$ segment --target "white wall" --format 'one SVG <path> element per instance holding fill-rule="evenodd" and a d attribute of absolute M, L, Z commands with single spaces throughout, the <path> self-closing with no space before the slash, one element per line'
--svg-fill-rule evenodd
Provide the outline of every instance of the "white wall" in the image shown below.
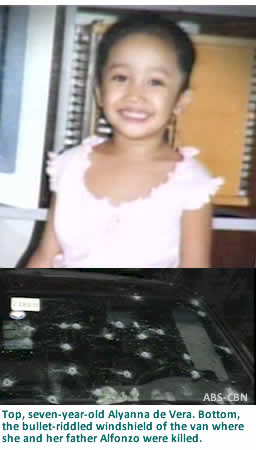
<path fill-rule="evenodd" d="M 5 220 L 1 219 L 0 222 L 0 267 L 5 268 L 14 268 L 18 260 L 21 256 L 26 248 L 29 242 L 33 227 L 33 221 L 27 221 Z"/>
<path fill-rule="evenodd" d="M 56 6 L 41 7 L 31 6 L 29 12 L 22 93 L 22 101 L 19 122 L 16 172 L 12 174 L 0 174 L 0 203 L 24 208 L 37 208 L 39 201 L 39 196 L 41 180 L 41 171 L 44 149 L 50 82 L 50 71 L 52 60 L 56 11 Z M 25 250 L 30 238 L 34 222 L 25 220 L 6 220 L 2 218 L 0 213 L 0 267 L 15 267 L 17 261 Z"/>
<path fill-rule="evenodd" d="M 23 84 L 21 98 L 21 109 L 18 124 L 18 137 L 17 148 L 16 169 L 14 173 L 0 173 L 0 203 L 26 208 L 36 208 L 39 202 L 41 170 L 43 158 L 48 107 L 50 84 L 56 13 L 56 7 L 30 7 L 28 20 L 26 46 L 24 62 Z M 17 14 L 17 22 L 20 16 Z"/>

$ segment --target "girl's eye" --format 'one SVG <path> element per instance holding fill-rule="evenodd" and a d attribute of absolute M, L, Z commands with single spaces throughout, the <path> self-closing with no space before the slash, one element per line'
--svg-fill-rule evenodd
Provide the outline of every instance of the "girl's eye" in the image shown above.
<path fill-rule="evenodd" d="M 158 79 L 152 79 L 150 82 L 152 86 L 164 86 L 164 82 L 162 80 Z"/>
<path fill-rule="evenodd" d="M 114 75 L 112 78 L 114 81 L 121 82 L 121 83 L 126 81 L 127 80 L 127 76 L 123 75 L 116 74 L 118 75 Z"/>

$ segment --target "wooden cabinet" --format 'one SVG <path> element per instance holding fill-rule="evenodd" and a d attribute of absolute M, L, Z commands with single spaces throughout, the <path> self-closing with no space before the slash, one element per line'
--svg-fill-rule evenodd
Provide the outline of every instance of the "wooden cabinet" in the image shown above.
<path fill-rule="evenodd" d="M 199 35 L 194 38 L 198 54 L 198 60 L 192 81 L 192 88 L 194 92 L 194 100 L 185 113 L 181 125 L 180 135 L 182 144 L 195 146 L 201 150 L 200 159 L 211 171 L 214 175 L 224 177 L 226 182 L 215 198 L 215 204 L 224 206 L 247 207 L 251 204 L 250 192 L 251 176 L 255 146 L 256 92 L 255 84 L 256 78 L 256 40 Z"/>

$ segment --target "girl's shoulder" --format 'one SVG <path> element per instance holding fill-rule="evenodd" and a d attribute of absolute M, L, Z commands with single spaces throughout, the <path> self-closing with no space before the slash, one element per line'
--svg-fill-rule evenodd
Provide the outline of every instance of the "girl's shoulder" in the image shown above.
<path fill-rule="evenodd" d="M 178 171 L 178 180 L 184 192 L 184 196 L 186 200 L 186 205 L 185 209 L 199 209 L 205 204 L 210 202 L 212 198 L 223 185 L 225 182 L 224 178 L 214 176 L 206 166 L 199 161 L 198 156 L 201 152 L 197 148 L 191 147 L 184 147 L 179 150 L 183 157 L 183 161 Z"/>
<path fill-rule="evenodd" d="M 75 174 L 77 168 L 85 167 L 88 161 L 88 157 L 92 149 L 96 146 L 104 142 L 103 138 L 96 136 L 90 136 L 84 140 L 77 146 L 70 149 L 65 149 L 60 151 L 54 152 L 49 152 L 46 167 L 46 172 L 49 177 L 51 191 L 57 192 L 60 181 L 64 174 L 68 173 L 71 175 Z"/>

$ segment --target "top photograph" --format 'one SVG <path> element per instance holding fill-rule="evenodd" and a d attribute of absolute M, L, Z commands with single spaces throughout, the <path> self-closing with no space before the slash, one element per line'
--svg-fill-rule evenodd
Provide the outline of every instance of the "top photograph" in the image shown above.
<path fill-rule="evenodd" d="M 13 269 L 102 269 L 121 269 L 256 268 L 256 6 L 188 6 L 21 6 L 0 6 L 0 268 Z"/>

